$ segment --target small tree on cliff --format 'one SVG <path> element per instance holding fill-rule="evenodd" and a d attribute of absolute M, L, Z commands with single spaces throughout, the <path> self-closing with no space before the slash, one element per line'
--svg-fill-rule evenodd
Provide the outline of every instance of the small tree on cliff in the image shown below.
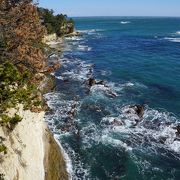
<path fill-rule="evenodd" d="M 41 42 L 42 44 L 42 39 L 46 31 L 42 26 L 39 18 L 36 6 L 32 4 L 32 0 L 0 0 L 0 29 L 1 39 L 4 43 L 4 50 L 2 53 L 1 62 L 4 59 L 9 59 L 14 64 L 21 70 L 28 69 L 33 72 L 38 72 L 43 70 L 45 66 L 45 60 L 43 52 L 40 46 Z"/>

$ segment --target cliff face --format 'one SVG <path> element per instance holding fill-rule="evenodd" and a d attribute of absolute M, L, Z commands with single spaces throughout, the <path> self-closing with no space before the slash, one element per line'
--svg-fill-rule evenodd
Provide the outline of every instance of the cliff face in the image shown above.
<path fill-rule="evenodd" d="M 43 162 L 44 158 L 43 137 L 43 131 L 44 112 L 38 113 L 33 113 L 29 111 L 24 111 L 22 106 L 20 106 L 17 114 L 24 118 L 20 123 L 19 123 L 12 132 L 8 132 L 7 129 L 0 127 L 0 136 L 6 140 L 2 143 L 7 147 L 7 155 L 3 156 L 0 168 L 0 172 L 5 175 L 5 179 L 10 180 L 22 179 L 27 180 L 32 180 L 33 178 L 39 180 L 43 180 L 45 172 L 44 171 L 44 166 Z M 11 109 L 9 114 L 13 115 L 16 111 L 15 109 Z"/>
<path fill-rule="evenodd" d="M 59 146 L 56 142 L 54 138 L 52 133 L 46 128 L 44 135 L 45 149 L 45 156 L 44 160 L 45 170 L 45 180 L 68 180 L 69 178 L 69 176 L 67 172 L 66 163 L 64 159 L 64 157 L 61 151 Z"/>
<path fill-rule="evenodd" d="M 9 112 L 10 116 L 16 113 L 24 119 L 19 123 L 18 123 L 14 130 L 10 132 L 6 129 L 0 126 L 0 136 L 3 140 L 3 144 L 7 147 L 7 154 L 5 155 L 0 154 L 0 173 L 5 174 L 5 180 L 45 180 L 43 179 L 50 180 L 62 179 L 64 180 L 68 179 L 68 174 L 67 174 L 65 162 L 59 148 L 52 135 L 46 127 L 44 121 L 44 112 L 38 113 L 34 113 L 28 110 L 24 111 L 22 106 L 19 106 L 19 110 L 11 109 Z"/>

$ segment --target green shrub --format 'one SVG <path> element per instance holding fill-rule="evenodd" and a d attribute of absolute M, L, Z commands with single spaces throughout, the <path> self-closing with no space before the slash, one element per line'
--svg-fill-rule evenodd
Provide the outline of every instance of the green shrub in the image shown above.
<path fill-rule="evenodd" d="M 6 126 L 7 127 L 12 130 L 13 130 L 16 125 L 20 122 L 22 121 L 22 117 L 20 117 L 20 116 L 16 114 L 12 117 L 9 117 L 9 116 L 5 114 L 1 114 L 0 116 L 1 120 L 0 121 L 0 125 Z"/>
<path fill-rule="evenodd" d="M 30 77 L 31 79 L 31 74 L 27 71 L 22 74 L 18 70 L 14 65 L 7 61 L 7 62 L 4 63 L 0 65 L 0 114 L 9 108 L 17 107 L 16 106 L 19 102 L 28 108 L 30 108 L 32 104 L 33 106 L 34 97 L 37 93 L 37 87 L 36 87 L 29 82 Z"/>
<path fill-rule="evenodd" d="M 0 117 L 1 119 L 0 124 L 3 124 L 1 125 L 6 124 L 8 124 L 6 123 L 10 122 L 10 118 L 11 119 L 8 115 L 3 114 L 2 113 Z"/>
<path fill-rule="evenodd" d="M 0 144 L 0 153 L 4 152 L 2 153 L 7 154 L 7 147 L 6 146 L 2 144 L 1 146 Z"/>
<path fill-rule="evenodd" d="M 34 101 L 33 104 L 35 106 L 41 106 L 42 105 L 42 101 Z"/>
<path fill-rule="evenodd" d="M 61 14 L 54 15 L 54 14 L 53 10 L 50 10 L 42 8 L 38 8 L 38 12 L 42 20 L 42 24 L 46 27 L 48 35 L 49 34 L 56 33 L 58 37 L 59 36 L 62 36 L 66 34 L 72 33 L 74 30 L 74 21 L 72 19 L 68 19 L 67 15 Z"/>
<path fill-rule="evenodd" d="M 11 125 L 15 125 L 19 122 L 21 122 L 23 118 L 16 114 L 11 118 L 10 117 L 10 121 L 9 121 Z"/>
<path fill-rule="evenodd" d="M 1 173 L 0 174 L 0 180 L 5 180 L 5 177 L 4 179 L 5 175 Z"/>

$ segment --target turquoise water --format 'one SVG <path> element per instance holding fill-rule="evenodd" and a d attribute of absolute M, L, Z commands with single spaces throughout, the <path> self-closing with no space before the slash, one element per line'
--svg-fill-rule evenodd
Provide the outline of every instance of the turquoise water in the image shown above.
<path fill-rule="evenodd" d="M 55 73 L 56 79 L 56 88 L 55 92 L 47 94 L 46 98 L 53 111 L 46 118 L 50 127 L 66 151 L 72 163 L 72 179 L 95 179 L 104 180 L 108 179 L 145 180 L 153 179 L 157 180 L 162 179 L 180 179 L 180 137 L 177 133 L 176 127 L 178 126 L 180 117 L 180 18 L 154 18 L 108 17 L 101 17 L 97 18 L 75 18 L 77 29 L 82 32 L 83 37 L 65 38 L 65 49 L 61 59 L 62 68 Z M 146 107 L 143 117 L 139 118 L 129 106 L 135 104 L 142 104 Z M 87 81 L 89 77 L 94 77 L 97 81 L 103 80 L 105 85 L 96 85 L 91 88 L 87 86 Z"/>

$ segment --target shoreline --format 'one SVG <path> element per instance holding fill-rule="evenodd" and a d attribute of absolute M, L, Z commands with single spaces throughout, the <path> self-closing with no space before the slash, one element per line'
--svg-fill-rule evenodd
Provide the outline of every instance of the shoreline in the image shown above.
<path fill-rule="evenodd" d="M 45 149 L 45 157 L 44 161 L 45 171 L 50 171 L 45 173 L 45 179 L 49 180 L 54 179 L 54 177 L 52 173 L 50 173 L 54 171 L 49 169 L 51 169 L 51 165 L 54 164 L 53 161 L 56 161 L 56 167 L 58 166 L 60 167 L 56 169 L 61 169 L 61 176 L 58 172 L 57 174 L 57 180 L 58 180 L 58 178 L 63 178 L 63 180 L 68 179 L 68 180 L 72 180 L 72 164 L 71 160 L 66 152 L 58 139 L 54 133 L 49 129 L 48 124 L 49 123 L 44 122 L 45 130 L 43 141 L 44 141 Z M 64 37 L 60 38 L 56 38 L 58 37 L 55 38 L 45 43 L 50 47 L 51 56 L 55 55 L 55 58 L 58 58 L 58 62 L 60 59 L 60 57 L 63 52 L 64 42 Z M 43 94 L 45 94 L 49 92 L 52 92 L 56 85 L 55 84 L 55 76 L 51 74 L 47 79 L 47 76 L 42 86 Z M 50 146 L 54 147 L 57 155 L 55 159 L 53 158 L 55 157 L 48 157 L 51 153 Z M 73 33 L 69 36 L 64 36 L 67 37 L 71 37 L 76 36 L 77 32 Z M 60 168 L 61 164 L 63 167 L 63 171 L 61 167 Z M 45 103 L 47 103 L 46 99 L 45 101 L 44 99 Z M 48 163 L 50 160 L 50 164 Z M 47 159 L 50 158 L 49 160 Z M 49 141 L 50 139 L 50 143 Z M 59 158 L 59 162 L 58 160 Z"/>
<path fill-rule="evenodd" d="M 69 180 L 72 180 L 72 172 L 73 174 L 72 166 L 72 162 L 68 155 L 64 149 L 60 142 L 57 138 L 55 134 L 54 136 L 53 136 L 57 144 L 60 149 L 62 155 L 66 164 L 66 170 L 68 174 Z"/>
<path fill-rule="evenodd" d="M 2 138 L 4 144 L 7 148 L 7 154 L 5 154 L 3 159 L 0 152 L 0 174 L 4 175 L 4 178 L 8 180 L 15 179 L 22 179 L 31 180 L 33 176 L 33 178 L 38 178 L 38 180 L 57 180 L 61 179 L 66 180 L 72 179 L 71 174 L 71 162 L 66 153 L 59 142 L 48 127 L 48 125 L 45 119 L 45 113 L 48 112 L 49 108 L 46 103 L 48 103 L 43 99 L 43 94 L 53 91 L 54 87 L 55 77 L 52 75 L 45 75 L 39 85 L 39 89 L 41 93 L 41 97 L 44 104 L 44 109 L 39 112 L 32 112 L 29 110 L 24 110 L 23 105 L 19 104 L 16 108 L 12 108 L 7 111 L 10 116 L 17 114 L 23 118 L 21 122 L 19 122 L 13 131 L 8 133 L 6 129 L 0 126 L 0 138 Z M 31 128 L 31 138 L 29 138 L 29 131 Z M 57 52 L 53 48 L 52 53 L 56 54 Z M 61 38 L 60 42 L 64 41 Z"/>
<path fill-rule="evenodd" d="M 58 142 L 56 139 L 53 134 L 48 127 L 48 126 L 45 122 L 44 125 L 44 135 L 43 139 L 44 145 L 45 154 L 44 159 L 45 179 L 46 180 L 58 180 L 60 179 L 67 180 L 71 179 L 68 170 L 66 160 L 63 150 L 62 149 L 61 150 Z"/>

